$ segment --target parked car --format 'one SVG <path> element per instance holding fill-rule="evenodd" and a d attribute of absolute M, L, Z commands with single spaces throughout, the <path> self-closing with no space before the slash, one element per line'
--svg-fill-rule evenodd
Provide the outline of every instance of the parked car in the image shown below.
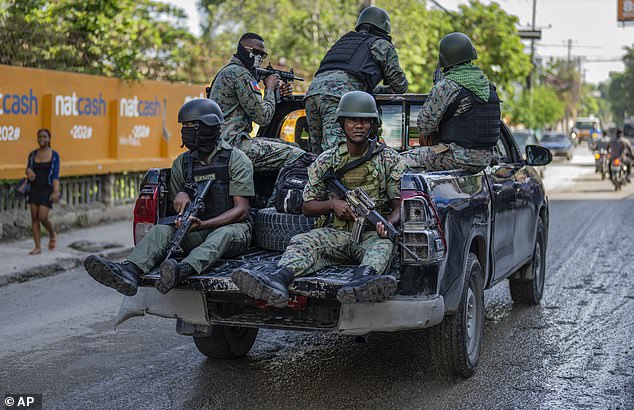
<path fill-rule="evenodd" d="M 523 158 L 507 127 L 503 124 L 497 146 L 499 160 L 484 171 L 474 174 L 461 170 L 434 172 L 409 171 L 403 175 L 401 183 L 401 240 L 418 255 L 419 261 L 404 252 L 398 252 L 389 271 L 399 280 L 398 293 L 382 303 L 340 304 L 336 298 L 337 290 L 350 279 L 354 266 L 340 266 L 325 268 L 308 277 L 296 278 L 289 288 L 291 296 L 285 308 L 273 308 L 241 293 L 231 280 L 233 270 L 244 264 L 256 269 L 267 269 L 276 263 L 293 235 L 311 228 L 311 218 L 275 212 L 274 208 L 265 208 L 275 175 L 256 174 L 256 196 L 251 204 L 259 209 L 254 222 L 254 243 L 247 253 L 239 257 L 221 260 L 202 274 L 187 279 L 164 296 L 153 287 L 159 276 L 157 269 L 143 276 L 138 293 L 132 297 L 125 297 L 117 318 L 118 325 L 131 317 L 149 314 L 176 320 L 176 332 L 192 337 L 199 351 L 210 358 L 234 358 L 244 356 L 254 344 L 259 328 L 334 332 L 344 335 L 360 336 L 373 332 L 398 332 L 428 328 L 433 359 L 444 372 L 459 378 L 471 377 L 477 366 L 481 351 L 484 323 L 484 290 L 508 279 L 513 301 L 518 304 L 538 305 L 543 295 L 549 217 L 548 198 L 534 165 L 546 165 L 552 158 L 549 151 L 539 146 L 526 146 L 527 160 Z M 383 115 L 383 140 L 398 150 L 404 150 L 418 143 L 415 122 L 425 95 L 376 96 Z M 152 169 L 145 175 L 135 209 L 134 222 L 135 242 L 139 242 L 149 227 L 172 213 L 166 197 L 170 169 Z M 291 142 L 300 143 L 303 132 L 296 128 L 306 126 L 296 115 L 303 110 L 302 96 L 278 104 L 273 121 L 258 131 L 259 137 L 284 137 Z"/>
<path fill-rule="evenodd" d="M 544 147 L 549 149 L 553 156 L 557 156 L 564 157 L 568 160 L 572 159 L 574 147 L 572 142 L 568 136 L 561 132 L 556 132 L 550 131 L 543 134 L 539 144 Z"/>

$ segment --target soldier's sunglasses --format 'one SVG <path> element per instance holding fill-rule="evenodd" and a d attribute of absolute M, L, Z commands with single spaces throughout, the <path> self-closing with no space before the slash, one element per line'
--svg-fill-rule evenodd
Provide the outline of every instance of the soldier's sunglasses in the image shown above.
<path fill-rule="evenodd" d="M 263 59 L 266 59 L 268 55 L 268 53 L 262 50 L 257 49 L 250 47 L 245 47 L 246 50 L 255 55 L 259 55 L 262 56 Z"/>

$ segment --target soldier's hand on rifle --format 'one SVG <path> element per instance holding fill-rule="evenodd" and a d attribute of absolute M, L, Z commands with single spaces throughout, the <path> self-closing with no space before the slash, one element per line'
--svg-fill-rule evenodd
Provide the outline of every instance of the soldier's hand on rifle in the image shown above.
<path fill-rule="evenodd" d="M 292 87 L 292 83 L 288 82 L 283 82 L 283 83 L 279 85 L 279 89 L 281 97 L 292 97 L 293 90 Z"/>
<path fill-rule="evenodd" d="M 386 239 L 388 238 L 388 234 L 387 230 L 385 226 L 382 222 L 378 222 L 376 225 L 376 230 L 380 237 Z"/>
<path fill-rule="evenodd" d="M 190 215 L 189 220 L 193 222 L 192 223 L 190 230 L 191 231 L 193 231 L 201 229 L 203 226 L 203 221 L 196 217 Z"/>
<path fill-rule="evenodd" d="M 173 202 L 173 206 L 175 211 L 180 215 L 184 212 L 187 206 L 191 201 L 188 194 L 184 192 L 179 192 L 176 196 Z"/>
<path fill-rule="evenodd" d="M 275 89 L 279 87 L 279 83 L 280 81 L 278 76 L 274 74 L 267 76 L 263 81 L 266 88 L 271 89 Z"/>
<path fill-rule="evenodd" d="M 332 203 L 333 211 L 338 218 L 345 220 L 354 220 L 355 218 L 353 213 L 347 202 L 345 200 L 335 199 L 331 199 Z"/>

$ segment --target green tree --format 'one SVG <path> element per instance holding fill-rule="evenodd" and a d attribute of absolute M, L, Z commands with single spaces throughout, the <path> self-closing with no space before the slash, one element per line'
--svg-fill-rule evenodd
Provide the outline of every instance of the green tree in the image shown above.
<path fill-rule="evenodd" d="M 610 79 L 605 89 L 614 119 L 618 126 L 622 126 L 625 117 L 634 116 L 634 44 L 630 47 L 626 47 L 623 61 L 625 65 L 625 69 L 623 73 L 615 73 L 611 74 Z"/>
<path fill-rule="evenodd" d="M 22 0 L 14 1 L 0 0 L 0 63 L 104 75 L 128 79 L 139 79 L 143 78 L 175 80 L 189 80 L 192 74 L 192 62 L 195 57 L 195 38 L 185 29 L 185 13 L 180 9 L 153 0 Z"/>
<path fill-rule="evenodd" d="M 556 92 L 547 86 L 539 85 L 530 90 L 523 90 L 519 95 L 504 102 L 503 109 L 505 116 L 509 118 L 509 124 L 517 126 L 521 125 L 527 128 L 534 129 L 539 129 L 549 125 L 552 126 L 564 117 L 565 109 L 565 104 L 559 98 Z"/>

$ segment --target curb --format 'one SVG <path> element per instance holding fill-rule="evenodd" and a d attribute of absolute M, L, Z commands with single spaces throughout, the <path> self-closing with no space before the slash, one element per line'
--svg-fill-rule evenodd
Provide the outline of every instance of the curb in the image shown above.
<path fill-rule="evenodd" d="M 13 283 L 20 282 L 24 282 L 36 279 L 52 276 L 63 273 L 69 270 L 81 265 L 88 255 L 64 258 L 58 260 L 53 263 L 45 264 L 29 268 L 18 272 L 14 272 L 9 275 L 4 276 L 0 276 L 0 287 L 6 286 Z M 124 258 L 132 251 L 133 247 L 125 247 L 97 253 L 98 255 L 110 260 L 115 260 Z"/>

